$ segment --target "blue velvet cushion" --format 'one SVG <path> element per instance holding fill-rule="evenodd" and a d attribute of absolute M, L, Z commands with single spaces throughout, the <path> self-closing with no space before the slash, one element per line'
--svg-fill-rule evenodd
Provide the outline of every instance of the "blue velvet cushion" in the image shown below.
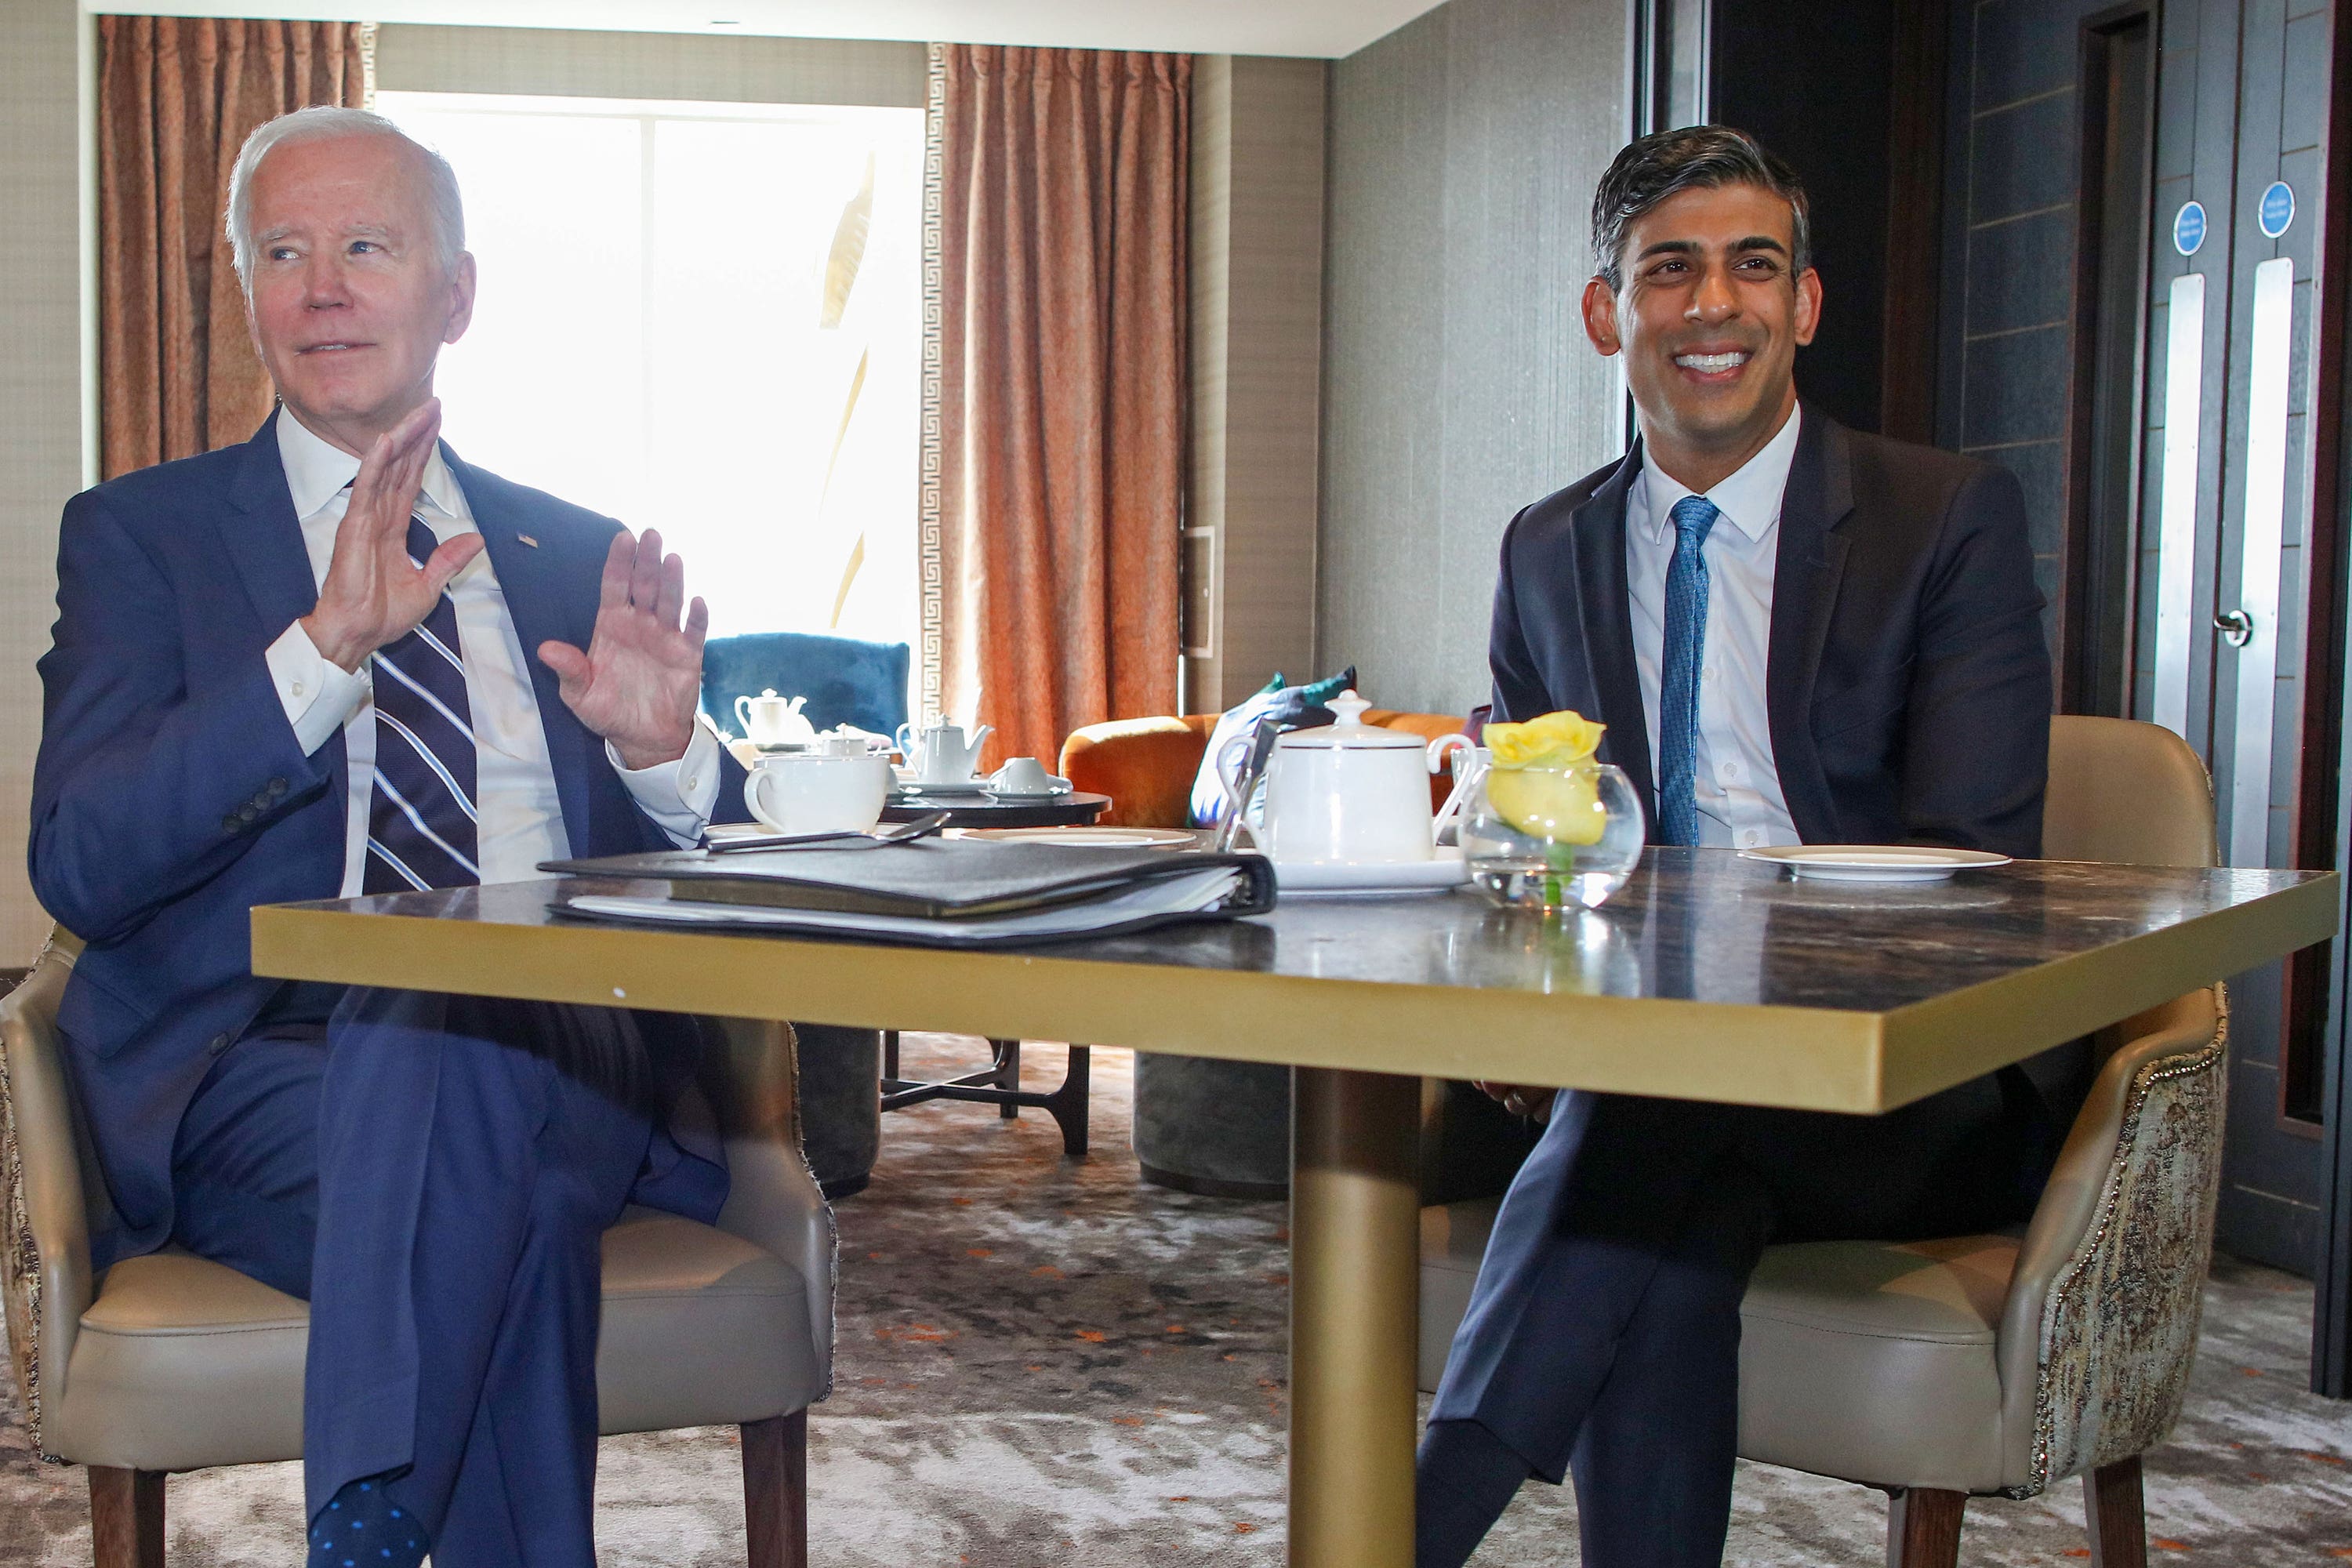
<path fill-rule="evenodd" d="M 783 697 L 804 696 L 803 716 L 820 731 L 846 724 L 887 736 L 908 720 L 909 644 L 874 642 L 819 634 L 762 633 L 709 639 L 703 653 L 702 709 L 729 734 L 740 730 L 734 705 L 738 696 L 756 697 L 770 689 Z"/>
<path fill-rule="evenodd" d="M 1223 715 L 1212 733 L 1191 794 L 1191 820 L 1195 827 L 1215 827 L 1223 822 L 1229 807 L 1227 793 L 1215 763 L 1223 747 L 1235 738 L 1248 735 L 1260 718 L 1272 716 L 1278 729 L 1287 731 L 1331 724 L 1337 718 L 1325 704 L 1355 684 L 1357 671 L 1352 665 L 1331 678 L 1295 687 L 1286 685 L 1278 672 L 1267 686 Z"/>

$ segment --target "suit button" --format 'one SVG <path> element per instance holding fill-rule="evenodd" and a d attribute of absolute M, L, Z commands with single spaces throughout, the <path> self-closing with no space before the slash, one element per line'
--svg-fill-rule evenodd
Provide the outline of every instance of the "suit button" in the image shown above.
<path fill-rule="evenodd" d="M 274 799 L 283 796 L 289 788 L 287 781 L 279 776 L 269 781 L 267 791 L 268 798 Z"/>
<path fill-rule="evenodd" d="M 211 1054 L 217 1055 L 225 1051 L 230 1044 L 230 1037 L 226 1033 L 215 1035 L 206 1046 Z"/>
<path fill-rule="evenodd" d="M 257 819 L 261 809 L 257 803 L 249 802 L 239 810 L 237 815 L 242 823 L 250 824 Z"/>
<path fill-rule="evenodd" d="M 224 831 L 233 835 L 238 833 L 245 825 L 237 814 L 232 813 L 222 818 L 222 826 Z"/>

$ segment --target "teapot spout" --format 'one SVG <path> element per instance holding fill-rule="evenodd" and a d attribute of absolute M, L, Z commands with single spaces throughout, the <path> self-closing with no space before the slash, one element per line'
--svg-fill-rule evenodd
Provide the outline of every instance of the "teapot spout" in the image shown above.
<path fill-rule="evenodd" d="M 992 726 L 983 724 L 979 727 L 967 742 L 970 751 L 976 755 L 994 731 Z"/>

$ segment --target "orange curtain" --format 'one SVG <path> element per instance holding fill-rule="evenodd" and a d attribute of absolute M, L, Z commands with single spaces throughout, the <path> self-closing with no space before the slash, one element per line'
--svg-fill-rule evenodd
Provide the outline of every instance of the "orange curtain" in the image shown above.
<path fill-rule="evenodd" d="M 314 104 L 364 105 L 372 31 L 362 24 L 105 16 L 100 16 L 100 438 L 105 477 L 245 440 L 272 407 L 272 388 L 249 342 L 242 295 L 223 227 L 228 176 L 237 152 L 251 130 L 283 112 Z"/>
<path fill-rule="evenodd" d="M 1033 754 L 1052 765 L 1067 733 L 1092 721 L 1173 711 L 1179 652 L 1179 552 L 1186 418 L 1186 274 L 1190 56 L 934 45 L 931 58 L 923 533 L 926 655 L 922 707 L 997 727 L 986 762 Z"/>

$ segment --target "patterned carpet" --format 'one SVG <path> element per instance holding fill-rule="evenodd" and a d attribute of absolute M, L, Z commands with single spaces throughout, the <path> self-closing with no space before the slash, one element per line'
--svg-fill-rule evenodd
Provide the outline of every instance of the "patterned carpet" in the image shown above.
<path fill-rule="evenodd" d="M 813 1561 L 830 1568 L 1067 1563 L 1273 1568 L 1282 1562 L 1284 1206 L 1195 1198 L 1139 1184 L 1128 1142 L 1129 1064 L 1122 1052 L 1096 1055 L 1093 1157 L 1066 1163 L 1048 1119 L 1034 1111 L 1007 1123 L 984 1108 L 936 1103 L 890 1116 L 873 1186 L 838 1208 L 843 1247 L 839 1391 L 812 1415 Z M 2225 1265 L 2209 1289 L 2205 1343 L 2183 1426 L 2150 1462 L 2152 1560 L 2163 1564 L 2270 1565 L 2352 1560 L 2352 1411 L 2303 1391 L 2312 1292 L 2304 1283 L 2264 1270 Z M 601 1458 L 599 1535 L 604 1564 L 718 1568 L 741 1562 L 740 1505 L 731 1431 L 702 1431 L 606 1440 Z M 1757 1565 L 1872 1564 L 1882 1560 L 1885 1505 L 1875 1492 L 1780 1471 L 1742 1468 L 1728 1563 Z M 297 1562 L 299 1476 L 292 1466 L 198 1473 L 171 1482 L 170 1552 L 186 1568 Z M 36 1465 L 26 1453 L 10 1392 L 0 1412 L 0 1565 L 87 1565 L 89 1549 L 81 1472 Z M 1972 1505 L 1962 1561 L 2008 1568 L 2084 1561 L 2078 1486 L 2032 1502 Z M 1531 1485 L 1475 1562 L 1487 1568 L 1552 1568 L 1577 1561 L 1571 1495 Z M 961 1043 L 908 1037 L 908 1068 L 962 1050 Z M 1029 1048 L 1032 1086 L 1058 1079 L 1060 1052 Z"/>

